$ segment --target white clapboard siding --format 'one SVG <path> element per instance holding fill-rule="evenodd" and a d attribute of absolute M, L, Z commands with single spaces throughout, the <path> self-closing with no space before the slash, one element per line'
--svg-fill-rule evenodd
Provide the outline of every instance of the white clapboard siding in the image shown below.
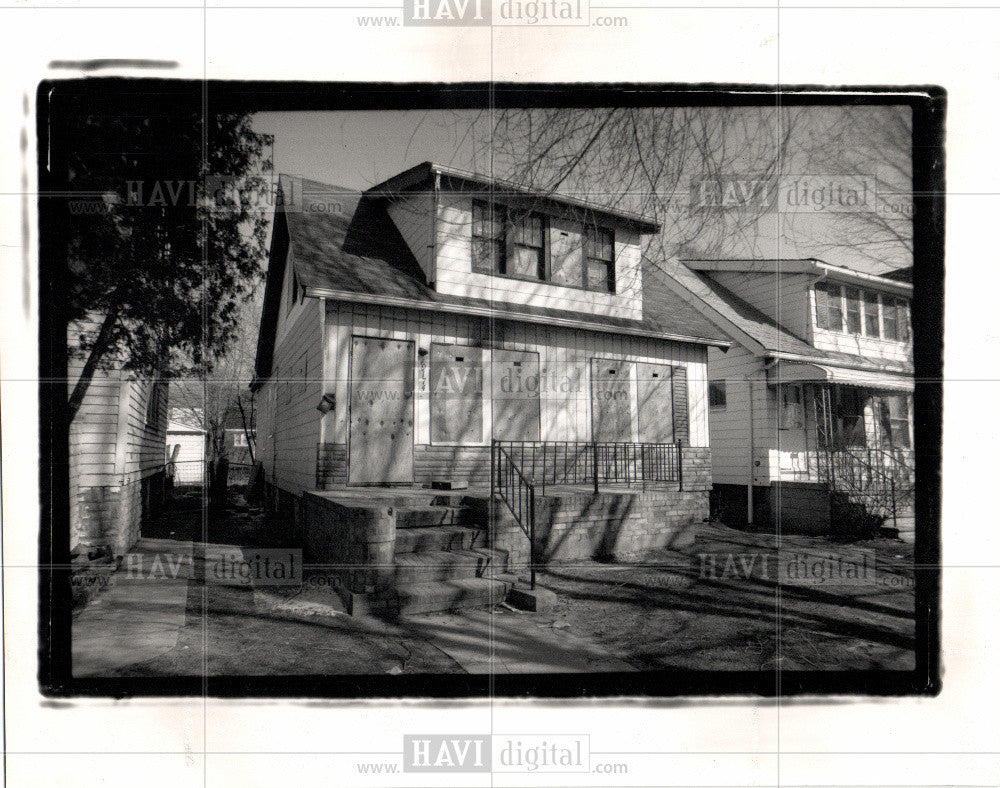
<path fill-rule="evenodd" d="M 777 446 L 777 411 L 773 388 L 767 385 L 762 359 L 737 344 L 726 353 L 711 347 L 708 352 L 708 372 L 710 381 L 724 380 L 726 384 L 726 408 L 709 408 L 708 418 L 710 430 L 713 482 L 723 484 L 747 484 L 750 470 L 751 418 L 751 386 L 753 393 L 753 440 L 755 457 L 762 453 L 766 458 L 768 449 Z M 765 484 L 770 480 L 765 478 L 754 481 Z"/>
<path fill-rule="evenodd" d="M 166 388 L 162 388 L 158 410 L 147 423 L 147 405 L 153 390 L 153 380 L 133 380 L 119 369 L 99 370 L 93 376 L 80 407 L 69 428 L 70 520 L 73 541 L 78 537 L 81 498 L 93 487 L 118 489 L 163 469 L 168 403 Z M 81 334 L 88 335 L 97 331 L 100 325 L 99 316 L 94 317 L 71 325 L 67 335 L 69 354 L 68 365 L 67 398 L 75 386 L 86 361 L 76 353 Z M 140 513 L 136 510 L 123 510 L 136 519 Z"/>
<path fill-rule="evenodd" d="M 269 477 L 281 488 L 296 494 L 315 487 L 317 447 L 320 441 L 321 413 L 316 409 L 322 396 L 323 357 L 322 340 L 322 301 L 308 297 L 299 302 L 279 327 L 272 365 L 272 376 L 257 394 L 257 400 L 263 403 L 260 433 L 262 440 L 258 458 L 264 465 Z"/>
<path fill-rule="evenodd" d="M 806 274 L 770 273 L 720 271 L 709 274 L 715 280 L 747 302 L 769 316 L 801 339 L 809 341 L 809 296 L 810 286 L 815 277 Z"/>
<path fill-rule="evenodd" d="M 323 441 L 342 445 L 348 440 L 349 362 L 352 335 L 411 340 L 416 344 L 415 441 L 419 444 L 430 444 L 429 355 L 431 343 L 484 346 L 484 392 L 491 391 L 489 346 L 538 353 L 540 376 L 544 376 L 546 392 L 541 398 L 542 440 L 590 440 L 590 361 L 595 358 L 667 364 L 687 369 L 690 446 L 708 446 L 706 349 L 700 345 L 522 323 L 494 323 L 482 318 L 395 308 L 327 302 L 325 391 L 333 395 L 336 407 L 324 419 Z M 489 408 L 484 406 L 483 444 L 490 434 Z"/>
<path fill-rule="evenodd" d="M 615 227 L 616 294 L 600 293 L 543 282 L 524 281 L 472 272 L 471 263 L 472 234 L 472 197 L 445 192 L 439 197 L 437 231 L 436 290 L 445 294 L 564 310 L 582 313 L 636 319 L 642 318 L 641 237 L 635 232 Z"/>

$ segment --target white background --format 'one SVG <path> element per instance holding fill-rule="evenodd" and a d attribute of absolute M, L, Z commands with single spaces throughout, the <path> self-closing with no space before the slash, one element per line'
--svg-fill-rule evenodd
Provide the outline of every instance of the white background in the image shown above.
<path fill-rule="evenodd" d="M 950 7 L 850 0 L 838 7 L 800 1 L 784 6 L 752 6 L 729 0 L 722 6 L 639 6 L 636 0 L 595 0 L 629 7 L 627 28 L 359 28 L 353 9 L 189 6 L 50 4 L 44 8 L 5 0 L 0 10 L 3 144 L 0 151 L 2 271 L 2 448 L 7 778 L 11 786 L 187 786 L 490 785 L 488 776 L 360 777 L 352 751 L 400 751 L 403 732 L 589 733 L 592 749 L 629 764 L 628 777 L 498 775 L 496 785 L 999 785 L 997 648 L 1000 643 L 998 523 L 998 337 L 996 229 L 1000 208 L 997 172 L 999 8 Z M 943 691 L 938 698 L 904 700 L 746 701 L 420 704 L 187 700 L 47 701 L 37 693 L 37 551 L 36 268 L 34 91 L 39 79 L 79 73 L 46 68 L 49 61 L 110 57 L 176 60 L 178 69 L 142 73 L 190 78 L 427 81 L 465 80 L 739 82 L 802 84 L 940 84 L 948 90 L 944 539 Z"/>

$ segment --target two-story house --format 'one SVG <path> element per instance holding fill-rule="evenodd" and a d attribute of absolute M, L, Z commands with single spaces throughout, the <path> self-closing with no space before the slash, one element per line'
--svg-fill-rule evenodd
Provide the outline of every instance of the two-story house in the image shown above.
<path fill-rule="evenodd" d="M 912 286 L 907 270 L 878 277 L 812 259 L 792 260 L 686 260 L 674 276 L 700 299 L 702 312 L 724 328 L 737 344 L 726 352 L 709 350 L 709 414 L 716 513 L 734 524 L 768 524 L 786 530 L 819 533 L 881 523 L 898 529 L 904 538 L 912 537 L 913 455 L 912 393 L 914 388 L 909 308 Z"/>
<path fill-rule="evenodd" d="M 707 352 L 710 346 L 729 347 L 724 333 L 683 298 L 643 258 L 644 239 L 660 229 L 644 217 L 566 197 L 538 194 L 511 183 L 425 162 L 359 194 L 332 186 L 281 176 L 256 366 L 257 455 L 270 488 L 300 510 L 304 500 L 362 488 L 372 500 L 384 489 L 468 488 L 464 498 L 502 500 L 525 532 L 536 519 L 535 544 L 547 558 L 589 557 L 603 551 L 619 554 L 665 543 L 682 526 L 708 517 L 709 459 Z M 613 490 L 633 497 L 611 514 Z"/>

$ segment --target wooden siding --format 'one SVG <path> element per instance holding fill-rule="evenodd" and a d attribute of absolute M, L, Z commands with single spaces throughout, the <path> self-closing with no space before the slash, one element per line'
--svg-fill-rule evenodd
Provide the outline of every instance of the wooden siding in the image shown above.
<path fill-rule="evenodd" d="M 94 490 L 115 490 L 134 484 L 162 470 L 165 460 L 165 443 L 169 394 L 162 384 L 158 407 L 147 424 L 147 407 L 155 385 L 151 380 L 131 380 L 128 374 L 116 369 L 96 371 L 69 431 L 70 497 L 71 545 L 87 538 L 88 531 L 94 538 L 107 537 L 117 551 L 128 549 L 137 534 L 140 514 L 138 507 L 122 508 L 123 497 Z M 97 331 L 99 324 L 95 318 L 69 327 L 68 342 L 71 353 L 68 365 L 67 398 L 75 385 L 84 365 L 84 360 L 73 355 L 72 350 L 78 346 L 80 334 Z M 102 501 L 100 506 L 85 502 Z"/>
<path fill-rule="evenodd" d="M 712 278 L 747 302 L 772 318 L 805 342 L 809 340 L 811 324 L 809 306 L 810 284 L 816 278 L 807 274 L 774 274 L 747 272 L 721 271 L 709 274 Z"/>
<path fill-rule="evenodd" d="M 751 387 L 753 392 L 753 437 L 755 458 L 759 458 L 761 451 L 767 457 L 768 450 L 777 446 L 777 415 L 774 391 L 767 386 L 762 359 L 739 346 L 735 346 L 726 353 L 713 348 L 708 351 L 708 367 L 710 380 L 726 381 L 726 406 L 722 408 L 710 408 L 708 414 L 711 438 L 712 479 L 717 484 L 747 484 L 750 466 L 751 428 Z M 755 476 L 756 483 L 766 484 L 770 481 L 766 465 L 763 461 Z"/>
<path fill-rule="evenodd" d="M 543 282 L 517 280 L 471 272 L 471 231 L 472 197 L 445 193 L 439 199 L 437 229 L 436 290 L 452 295 L 573 311 L 585 314 L 596 314 L 634 319 L 642 318 L 641 239 L 638 233 L 615 227 L 616 294 L 601 293 Z"/>
<path fill-rule="evenodd" d="M 323 300 L 307 298 L 294 308 L 284 327 L 279 326 L 279 338 L 275 350 L 272 376 L 255 395 L 260 407 L 258 458 L 263 464 L 270 481 L 282 489 L 296 494 L 316 488 L 317 447 L 321 440 L 321 415 L 317 408 L 323 393 Z"/>
<path fill-rule="evenodd" d="M 663 364 L 685 368 L 690 446 L 708 446 L 706 348 L 698 345 L 520 323 L 495 323 L 479 318 L 385 307 L 327 302 L 326 367 L 324 390 L 332 396 L 336 407 L 324 417 L 323 442 L 346 443 L 348 435 L 347 415 L 350 339 L 354 335 L 416 340 L 417 367 L 415 443 L 430 445 L 429 368 L 430 345 L 434 343 L 484 347 L 484 393 L 493 390 L 489 344 L 505 349 L 539 353 L 540 366 L 542 440 L 591 440 L 591 406 L 589 368 L 593 357 Z M 490 408 L 483 407 L 483 446 L 490 436 Z"/>
<path fill-rule="evenodd" d="M 434 237 L 433 198 L 428 191 L 397 198 L 388 207 L 388 213 L 423 271 L 429 282 L 433 282 L 435 278 L 433 263 Z"/>

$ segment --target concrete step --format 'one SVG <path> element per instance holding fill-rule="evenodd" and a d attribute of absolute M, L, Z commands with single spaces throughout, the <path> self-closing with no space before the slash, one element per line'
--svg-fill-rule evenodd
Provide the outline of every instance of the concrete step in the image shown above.
<path fill-rule="evenodd" d="M 426 504 L 408 504 L 396 508 L 396 528 L 428 527 L 442 525 L 454 525 L 467 522 L 463 510 L 457 506 Z"/>
<path fill-rule="evenodd" d="M 481 548 L 470 550 L 428 551 L 396 554 L 396 581 L 397 585 L 489 576 L 506 573 L 507 567 L 507 552 L 502 550 Z"/>
<path fill-rule="evenodd" d="M 386 598 L 384 603 L 388 612 L 398 616 L 495 605 L 503 601 L 516 580 L 513 576 L 504 576 L 503 580 L 479 577 L 432 582 L 405 584 L 397 587 L 394 594 Z"/>
<path fill-rule="evenodd" d="M 430 527 L 416 527 L 396 529 L 395 552 L 397 557 L 402 554 L 429 551 L 466 550 L 485 544 L 485 531 L 472 527 L 452 525 L 441 525 Z"/>

